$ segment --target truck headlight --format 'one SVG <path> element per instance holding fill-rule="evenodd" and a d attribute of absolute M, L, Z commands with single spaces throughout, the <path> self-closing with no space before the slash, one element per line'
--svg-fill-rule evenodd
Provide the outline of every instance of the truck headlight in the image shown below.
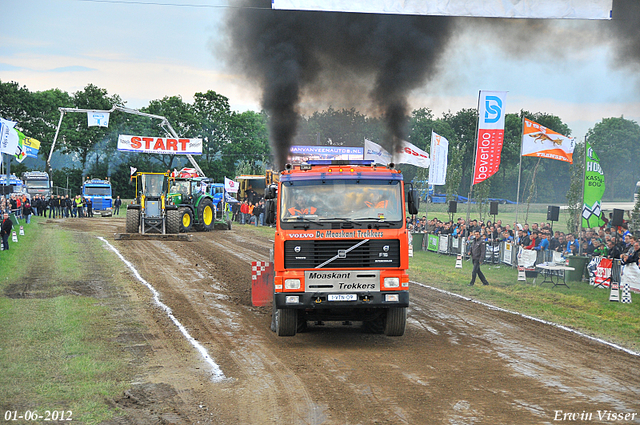
<path fill-rule="evenodd" d="M 385 297 L 385 301 L 388 302 L 399 302 L 399 295 L 397 294 L 386 294 Z"/>
<path fill-rule="evenodd" d="M 286 298 L 285 299 L 287 304 L 292 304 L 299 303 L 299 296 L 286 296 Z"/>
<path fill-rule="evenodd" d="M 285 279 L 285 289 L 290 290 L 295 290 L 300 289 L 301 285 L 301 283 L 300 279 Z"/>
<path fill-rule="evenodd" d="M 398 288 L 400 284 L 400 279 L 397 277 L 388 277 L 384 278 L 384 286 L 388 288 Z"/>

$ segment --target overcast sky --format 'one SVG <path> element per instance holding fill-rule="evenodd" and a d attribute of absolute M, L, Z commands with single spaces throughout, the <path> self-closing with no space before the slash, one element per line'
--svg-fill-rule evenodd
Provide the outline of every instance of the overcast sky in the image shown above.
<path fill-rule="evenodd" d="M 16 81 L 33 92 L 55 88 L 73 93 L 91 83 L 108 90 L 109 94 L 118 94 L 132 109 L 146 106 L 150 100 L 177 95 L 190 102 L 194 93 L 213 90 L 229 98 L 233 111 L 259 110 L 260 90 L 235 72 L 227 70 L 213 46 L 224 41 L 222 19 L 232 0 L 4 0 L 2 9 L 4 18 L 0 33 L 0 81 Z M 479 90 L 509 91 L 506 107 L 508 113 L 515 113 L 521 109 L 558 115 L 573 129 L 573 135 L 580 138 L 604 117 L 620 116 L 640 122 L 640 79 L 632 68 L 617 68 L 614 64 L 611 45 L 605 42 L 584 46 L 557 56 L 519 54 L 515 57 L 492 43 L 490 37 L 480 37 L 476 31 L 459 33 L 450 44 L 438 76 L 423 88 L 415 91 L 410 98 L 412 108 L 426 107 L 432 109 L 437 117 L 448 110 L 455 112 L 463 108 L 476 108 Z M 572 25 L 558 21 L 558 26 L 572 32 Z M 560 45 L 566 41 L 560 37 L 556 42 Z"/>

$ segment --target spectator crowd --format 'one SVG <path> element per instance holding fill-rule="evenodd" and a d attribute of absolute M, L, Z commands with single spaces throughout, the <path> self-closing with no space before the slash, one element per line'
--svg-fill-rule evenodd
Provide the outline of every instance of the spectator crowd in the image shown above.
<path fill-rule="evenodd" d="M 79 195 L 72 197 L 60 195 L 54 195 L 48 198 L 40 195 L 35 195 L 30 201 L 25 194 L 18 195 L 14 194 L 7 197 L 0 197 L 0 212 L 4 213 L 15 214 L 18 219 L 26 218 L 26 223 L 30 223 L 30 215 L 53 218 L 93 217 L 93 213 L 92 202 L 90 198 L 84 198 Z"/>
<path fill-rule="evenodd" d="M 548 252 L 553 251 L 561 253 L 565 257 L 571 255 L 598 256 L 614 259 L 620 259 L 623 264 L 638 263 L 640 255 L 640 242 L 630 231 L 626 222 L 616 227 L 611 226 L 609 222 L 601 228 L 585 229 L 578 234 L 553 231 L 549 223 L 514 224 L 503 224 L 501 220 L 483 222 L 476 219 L 470 220 L 468 225 L 464 219 L 459 218 L 455 221 L 444 222 L 436 218 L 428 221 L 425 215 L 420 218 L 407 218 L 407 228 L 414 233 L 426 233 L 438 235 L 449 235 L 454 238 L 468 238 L 478 231 L 482 239 L 485 243 L 497 245 L 502 242 L 510 242 L 525 249 Z"/>

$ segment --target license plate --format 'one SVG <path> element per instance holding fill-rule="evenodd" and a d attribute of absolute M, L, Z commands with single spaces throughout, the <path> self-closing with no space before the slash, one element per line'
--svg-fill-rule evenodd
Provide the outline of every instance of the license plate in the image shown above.
<path fill-rule="evenodd" d="M 357 301 L 357 294 L 329 294 L 328 297 L 328 301 Z"/>

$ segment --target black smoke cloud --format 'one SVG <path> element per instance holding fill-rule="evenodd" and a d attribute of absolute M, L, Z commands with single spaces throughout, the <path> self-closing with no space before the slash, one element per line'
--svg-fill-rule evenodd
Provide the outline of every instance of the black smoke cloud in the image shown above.
<path fill-rule="evenodd" d="M 438 60 L 445 48 L 452 30 L 451 18 L 439 17 L 270 10 L 270 2 L 245 1 L 241 7 L 232 9 L 227 17 L 226 28 L 230 38 L 227 50 L 228 60 L 235 65 L 240 65 L 246 74 L 258 83 L 262 90 L 262 106 L 270 115 L 270 139 L 275 155 L 276 166 L 281 168 L 285 163 L 291 143 L 295 135 L 300 102 L 305 95 L 333 104 L 349 103 L 363 110 L 375 111 L 384 119 L 388 131 L 387 138 L 382 143 L 391 151 L 397 151 L 404 136 L 409 107 L 407 97 L 413 89 L 423 86 L 435 73 Z"/>
<path fill-rule="evenodd" d="M 302 99 L 313 99 L 317 105 L 349 105 L 384 118 L 388 131 L 387 138 L 382 142 L 389 151 L 397 151 L 406 131 L 405 127 L 409 108 L 407 98 L 411 91 L 424 85 L 438 72 L 438 63 L 451 41 L 453 48 L 454 35 L 471 31 L 477 39 L 500 46 L 508 56 L 529 60 L 533 57 L 548 61 L 599 44 L 608 44 L 615 50 L 616 67 L 640 68 L 640 0 L 613 0 L 612 21 L 464 18 L 271 10 L 270 0 L 243 0 L 239 6 L 230 10 L 226 19 L 227 42 L 225 52 L 230 65 L 238 66 L 259 85 L 262 91 L 262 106 L 270 115 L 270 139 L 277 167 L 283 167 L 296 130 Z"/>

